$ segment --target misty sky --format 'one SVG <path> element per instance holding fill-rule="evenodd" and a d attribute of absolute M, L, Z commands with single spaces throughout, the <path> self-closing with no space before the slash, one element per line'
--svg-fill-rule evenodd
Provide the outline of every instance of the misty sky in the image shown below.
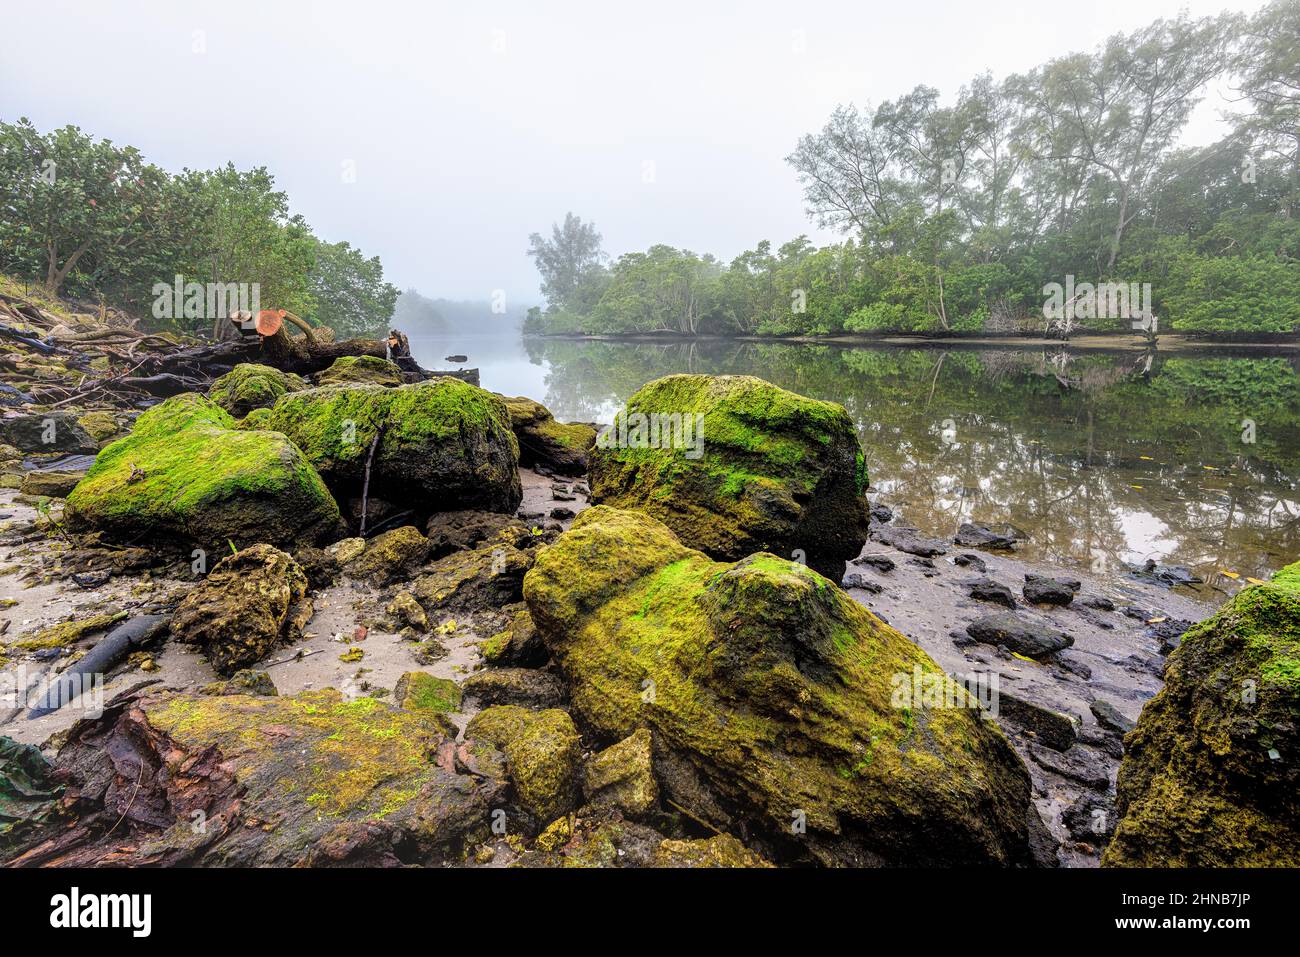
<path fill-rule="evenodd" d="M 0 42 L 0 118 L 30 117 L 42 131 L 71 122 L 94 134 L 139 147 L 148 159 L 170 169 L 266 165 L 319 236 L 381 255 L 389 281 L 435 296 L 483 299 L 504 288 L 514 305 L 539 301 L 536 274 L 525 252 L 529 232 L 546 230 L 568 210 L 596 222 L 612 255 L 661 242 L 730 258 L 765 237 L 778 244 L 803 232 L 820 242 L 833 239 L 807 223 L 795 174 L 784 161 L 800 135 L 820 128 L 837 102 L 879 103 L 927 82 L 949 99 L 963 82 L 986 69 L 1001 77 L 1187 8 L 1193 15 L 1260 8 L 1265 0 L 1102 0 L 1094 3 L 991 0 L 796 2 L 477 3 L 289 2 L 10 2 L 5 4 Z M 1187 141 L 1213 140 L 1223 96 L 1215 92 L 1198 113 Z"/>

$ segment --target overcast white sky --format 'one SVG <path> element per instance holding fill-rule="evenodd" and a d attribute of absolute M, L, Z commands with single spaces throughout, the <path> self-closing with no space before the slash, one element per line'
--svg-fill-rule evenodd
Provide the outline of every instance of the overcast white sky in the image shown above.
<path fill-rule="evenodd" d="M 41 130 L 72 123 L 98 136 L 139 147 L 147 158 L 169 169 L 266 165 L 318 234 L 382 256 L 389 281 L 433 295 L 482 299 L 503 288 L 516 302 L 538 300 L 536 275 L 525 252 L 529 232 L 546 230 L 569 210 L 596 222 L 612 255 L 662 242 L 728 258 L 766 237 L 778 244 L 804 231 L 823 242 L 804 217 L 800 189 L 785 159 L 800 135 L 819 128 L 837 102 L 878 103 L 926 82 L 950 97 L 962 83 L 986 69 L 1001 77 L 1187 8 L 1193 15 L 1260 8 L 1265 0 L 961 0 L 742 2 L 570 2 L 424 3 L 223 1 L 215 3 L 4 1 L 0 6 L 0 118 L 28 116 Z M 1223 102 L 1216 94 L 1200 111 L 1187 139 L 1208 142 Z M 355 182 L 344 182 L 344 163 L 353 163 Z"/>

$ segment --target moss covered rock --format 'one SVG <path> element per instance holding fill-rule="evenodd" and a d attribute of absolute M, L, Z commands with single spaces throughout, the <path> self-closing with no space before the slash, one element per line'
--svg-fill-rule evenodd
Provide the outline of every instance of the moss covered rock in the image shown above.
<path fill-rule="evenodd" d="M 80 415 L 77 419 L 77 423 L 97 442 L 104 443 L 115 437 L 122 431 L 117 419 L 111 412 L 100 410 L 94 410 Z"/>
<path fill-rule="evenodd" d="M 284 544 L 314 540 L 335 529 L 340 519 L 337 504 L 313 467 L 284 435 L 268 432 L 235 430 L 230 415 L 202 395 L 186 394 L 172 398 L 140 415 L 130 434 L 102 449 L 86 476 L 69 495 L 64 519 L 72 530 L 98 530 L 114 540 L 171 544 L 178 540 L 220 550 L 257 542 Z"/>
<path fill-rule="evenodd" d="M 613 745 L 590 758 L 583 767 L 583 792 L 588 803 L 599 805 L 610 804 L 632 817 L 643 816 L 655 809 L 658 801 L 658 788 L 653 774 L 651 738 L 648 728 L 640 728 L 627 738 Z"/>
<path fill-rule="evenodd" d="M 389 387 L 401 386 L 404 380 L 402 370 L 393 362 L 373 356 L 344 356 L 335 360 L 332 365 L 320 373 L 317 379 L 319 385 L 366 383 Z"/>
<path fill-rule="evenodd" d="M 341 501 L 361 497 L 369 462 L 369 498 L 400 504 L 423 518 L 434 512 L 461 509 L 513 512 L 521 501 L 522 491 L 517 470 L 518 450 L 504 403 L 491 393 L 455 379 L 442 377 L 393 389 L 364 384 L 330 386 L 284 395 L 259 424 L 283 432 L 299 447 Z"/>
<path fill-rule="evenodd" d="M 718 559 L 736 560 L 759 550 L 790 558 L 804 555 L 808 564 L 838 583 L 846 561 L 859 553 L 867 537 L 866 468 L 853 423 L 842 406 L 806 398 L 750 376 L 673 375 L 649 383 L 632 396 L 610 430 L 603 432 L 592 452 L 590 470 L 593 503 L 639 509 L 667 524 L 685 543 Z"/>
<path fill-rule="evenodd" d="M 366 580 L 378 585 L 384 585 L 408 578 L 425 560 L 429 552 L 429 540 L 414 526 L 404 526 L 383 533 L 366 542 L 364 550 L 343 564 L 344 571 L 351 577 Z"/>
<path fill-rule="evenodd" d="M 612 743 L 647 727 L 654 735 L 656 776 L 667 797 L 696 818 L 733 833 L 742 829 L 785 857 L 839 865 L 1029 863 L 1030 777 L 1002 733 L 922 650 L 807 567 L 763 553 L 726 565 L 684 546 L 666 526 L 642 513 L 597 507 L 584 511 L 558 542 L 541 550 L 523 588 L 534 622 L 570 685 L 574 713 L 593 734 Z M 899 686 L 910 687 L 915 673 L 933 691 L 920 702 L 899 699 Z"/>
<path fill-rule="evenodd" d="M 771 868 L 771 864 L 748 849 L 732 836 L 724 834 L 705 839 L 687 840 L 665 840 L 657 847 L 651 866 L 673 868 Z"/>
<path fill-rule="evenodd" d="M 22 414 L 0 418 L 0 441 L 25 452 L 51 453 L 94 454 L 99 450 L 99 443 L 79 423 L 74 413 L 59 410 L 41 413 Z"/>
<path fill-rule="evenodd" d="M 512 427 L 520 448 L 520 464 L 527 467 L 544 466 L 561 475 L 584 475 L 588 468 L 588 453 L 596 440 L 596 431 L 592 426 L 580 423 L 566 424 L 558 422 L 544 405 L 524 397 L 504 397 L 512 422 Z"/>
<path fill-rule="evenodd" d="M 242 418 L 254 410 L 269 408 L 285 393 L 304 390 L 308 385 L 302 378 L 265 365 L 252 363 L 240 363 L 230 372 L 217 379 L 209 389 L 208 398 L 236 418 Z"/>
<path fill-rule="evenodd" d="M 295 561 L 288 555 L 266 544 L 257 544 L 224 559 L 183 600 L 172 617 L 171 632 L 178 641 L 200 645 L 217 672 L 226 677 L 261 660 L 279 644 L 297 639 L 313 610 L 307 596 L 307 578 Z"/>
<path fill-rule="evenodd" d="M 568 713 L 557 709 L 530 711 L 514 705 L 488 707 L 474 716 L 465 729 L 465 739 L 486 742 L 503 753 L 521 806 L 540 822 L 549 822 L 573 809 L 577 794 L 576 775 L 580 753 L 578 734 Z"/>
<path fill-rule="evenodd" d="M 460 711 L 462 696 L 461 688 L 452 680 L 417 671 L 403 674 L 394 689 L 394 699 L 399 707 L 409 710 L 445 713 Z"/>
<path fill-rule="evenodd" d="M 1125 738 L 1125 754 L 1118 778 L 1118 827 L 1101 861 L 1105 866 L 1184 867 L 1300 866 L 1300 648 L 1300 562 L 1278 571 L 1269 583 L 1243 589 L 1214 616 L 1191 628 L 1168 658 L 1163 689 L 1145 705 L 1135 730 Z"/>

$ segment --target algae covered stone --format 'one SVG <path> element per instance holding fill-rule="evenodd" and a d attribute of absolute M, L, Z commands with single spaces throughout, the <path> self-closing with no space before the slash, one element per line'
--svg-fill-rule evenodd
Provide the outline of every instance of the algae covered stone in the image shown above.
<path fill-rule="evenodd" d="M 209 575 L 184 598 L 173 616 L 170 629 L 178 641 L 200 645 L 216 671 L 226 677 L 261 660 L 277 645 L 300 637 L 301 629 L 311 615 L 311 603 L 307 599 L 307 578 L 295 561 L 288 555 L 266 544 L 257 544 L 224 559 L 215 566 Z"/>
<path fill-rule="evenodd" d="M 258 425 L 285 433 L 301 450 L 341 501 L 361 497 L 369 469 L 368 496 L 412 510 L 421 520 L 434 512 L 462 509 L 513 512 L 523 497 L 517 469 L 518 451 L 505 406 L 496 395 L 459 380 L 441 377 L 395 388 L 365 384 L 328 386 L 284 395 Z"/>
<path fill-rule="evenodd" d="M 1029 864 L 1030 780 L 1024 765 L 992 721 L 923 651 L 809 568 L 763 553 L 726 565 L 684 546 L 665 525 L 642 513 L 597 506 L 580 514 L 571 530 L 540 552 L 525 580 L 525 598 L 536 626 L 570 685 L 574 713 L 594 736 L 612 743 L 646 727 L 653 733 L 656 778 L 667 799 L 719 830 L 743 831 L 784 856 L 837 865 Z M 918 702 L 899 698 L 899 687 L 911 687 L 915 674 L 933 691 Z M 804 830 L 792 838 L 792 821 Z"/>
<path fill-rule="evenodd" d="M 1167 660 L 1164 688 L 1144 706 L 1135 730 L 1125 737 L 1125 753 L 1118 777 L 1118 827 L 1101 861 L 1105 866 L 1184 867 L 1300 866 L 1300 701 L 1300 561 L 1281 569 L 1268 583 L 1246 588 L 1226 603 L 1216 615 L 1189 629 Z"/>
<path fill-rule="evenodd" d="M 271 432 L 234 430 L 231 416 L 205 397 L 185 393 L 142 413 L 130 434 L 102 449 L 86 476 L 69 494 L 64 519 L 73 531 L 99 531 L 112 540 L 158 544 L 189 543 L 220 550 L 257 542 L 284 544 L 315 540 L 334 529 L 340 520 L 337 504 L 313 467 L 284 435 Z"/>
<path fill-rule="evenodd" d="M 501 751 L 507 760 L 510 778 L 515 787 L 521 806 L 540 821 L 549 822 L 573 809 L 577 793 L 576 774 L 580 751 L 578 734 L 569 714 L 561 710 L 530 711 L 513 704 L 488 707 L 474 716 L 464 731 L 466 739 L 486 742 Z"/>
<path fill-rule="evenodd" d="M 407 578 L 423 563 L 429 552 L 429 540 L 413 526 L 404 526 L 383 533 L 366 542 L 364 550 L 344 563 L 344 568 L 349 576 L 370 581 L 375 584 L 382 585 Z"/>
<path fill-rule="evenodd" d="M 307 388 L 307 383 L 299 376 L 287 373 L 273 367 L 254 363 L 241 363 L 215 381 L 210 388 L 208 395 L 210 399 L 234 417 L 241 418 L 255 410 L 271 407 L 279 397 L 287 393 Z"/>
<path fill-rule="evenodd" d="M 643 511 L 668 525 L 687 544 L 719 559 L 736 560 L 759 550 L 790 558 L 805 557 L 808 565 L 839 582 L 846 561 L 859 553 L 867 537 L 866 468 L 852 420 L 841 406 L 800 396 L 751 376 L 674 375 L 650 382 L 633 395 L 610 429 L 603 431 L 590 455 L 592 502 Z"/>
<path fill-rule="evenodd" d="M 335 360 L 332 365 L 319 374 L 317 380 L 319 385 L 327 385 L 357 383 L 367 383 L 389 387 L 400 386 L 404 380 L 402 370 L 393 362 L 373 356 L 344 356 Z"/>
<path fill-rule="evenodd" d="M 579 423 L 566 424 L 558 422 L 544 405 L 525 397 L 504 397 L 512 422 L 512 427 L 520 448 L 520 464 L 529 467 L 541 465 L 563 475 L 584 475 L 588 468 L 588 452 L 596 440 L 596 430 L 590 425 Z"/>
<path fill-rule="evenodd" d="M 634 817 L 647 814 L 656 807 L 658 800 L 658 789 L 653 773 L 651 739 L 649 729 L 641 728 L 627 738 L 613 745 L 589 759 L 583 767 L 583 787 L 585 798 L 589 803 L 598 805 L 609 804 Z"/>
<path fill-rule="evenodd" d="M 461 706 L 462 694 L 460 687 L 452 680 L 417 671 L 403 674 L 394 689 L 394 699 L 400 707 L 409 710 L 443 713 L 459 711 Z"/>

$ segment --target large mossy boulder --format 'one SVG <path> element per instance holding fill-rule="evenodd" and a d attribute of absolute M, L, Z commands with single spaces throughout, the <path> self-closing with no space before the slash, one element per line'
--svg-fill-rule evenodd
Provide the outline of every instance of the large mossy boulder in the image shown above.
<path fill-rule="evenodd" d="M 269 366 L 253 363 L 241 363 L 215 381 L 209 389 L 208 396 L 212 401 L 236 418 L 241 418 L 256 409 L 269 408 L 285 393 L 307 389 L 307 382 L 300 377 Z"/>
<path fill-rule="evenodd" d="M 672 375 L 644 385 L 597 440 L 590 459 L 592 502 L 640 510 L 664 522 L 687 544 L 719 559 L 736 560 L 759 550 L 789 558 L 803 556 L 811 567 L 839 582 L 846 561 L 858 555 L 868 535 L 867 471 L 852 421 L 841 406 L 804 397 L 750 376 Z"/>
<path fill-rule="evenodd" d="M 314 541 L 337 528 L 340 516 L 337 504 L 314 468 L 284 435 L 272 432 L 235 430 L 232 416 L 208 399 L 193 393 L 172 398 L 140 415 L 130 434 L 102 449 L 86 476 L 68 496 L 65 518 L 73 531 L 99 531 L 112 540 L 161 545 L 181 542 L 221 551 L 258 542 L 280 545 Z"/>
<path fill-rule="evenodd" d="M 403 373 L 399 366 L 392 362 L 378 357 L 362 355 L 363 356 L 344 356 L 336 359 L 332 365 L 320 373 L 316 380 L 320 386 L 328 385 L 366 383 L 389 387 L 400 386 L 404 380 Z"/>
<path fill-rule="evenodd" d="M 727 565 L 683 545 L 667 526 L 642 513 L 595 506 L 579 515 L 571 530 L 540 552 L 523 588 L 532 618 L 570 686 L 574 716 L 596 740 L 611 744 L 647 727 L 654 741 L 654 768 L 665 797 L 694 817 L 722 831 L 747 834 L 768 857 L 843 865 L 1029 864 L 1030 779 L 1024 765 L 993 722 L 922 650 L 806 566 L 761 553 Z M 926 692 L 919 701 L 900 699 L 899 687 L 911 688 L 917 678 Z"/>
<path fill-rule="evenodd" d="M 1277 572 L 1270 582 L 1244 589 L 1225 604 L 1216 615 L 1191 628 L 1168 658 L 1163 689 L 1145 705 L 1135 729 L 1125 739 L 1125 754 L 1118 778 L 1118 826 L 1101 862 L 1107 866 L 1164 867 L 1300 866 L 1300 649 L 1300 561 Z"/>
<path fill-rule="evenodd" d="M 547 823 L 572 810 L 577 798 L 577 773 L 580 754 L 580 740 L 571 718 L 565 711 L 554 709 L 531 711 L 515 705 L 498 705 L 481 711 L 471 719 L 465 730 L 466 739 L 490 744 L 504 754 L 520 805 L 540 823 Z"/>
<path fill-rule="evenodd" d="M 525 397 L 503 397 L 511 416 L 512 426 L 520 447 L 520 464 L 527 467 L 542 466 L 562 475 L 577 476 L 585 474 L 588 469 L 588 453 L 596 439 L 596 428 L 582 423 L 559 423 L 545 406 Z"/>
<path fill-rule="evenodd" d="M 368 495 L 414 511 L 421 519 L 435 512 L 466 509 L 513 513 L 523 497 L 517 468 L 518 450 L 506 408 L 498 396 L 459 380 L 442 377 L 394 388 L 363 384 L 328 386 L 285 395 L 258 422 L 258 427 L 282 431 L 297 445 L 341 501 L 361 496 L 369 467 Z"/>

